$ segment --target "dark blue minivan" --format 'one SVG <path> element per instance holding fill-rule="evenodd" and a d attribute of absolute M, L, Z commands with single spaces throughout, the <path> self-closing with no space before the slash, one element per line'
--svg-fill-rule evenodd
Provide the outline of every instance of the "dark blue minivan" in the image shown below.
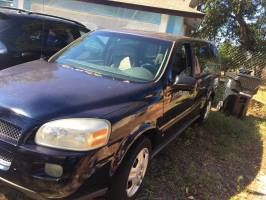
<path fill-rule="evenodd" d="M 14 199 L 93 199 L 99 197 L 115 200 L 130 200 L 135 199 L 141 188 L 148 168 L 152 158 L 179 134 L 194 122 L 204 122 L 207 118 L 211 108 L 217 84 L 217 79 L 218 54 L 216 49 L 210 42 L 184 37 L 179 37 L 166 34 L 140 31 L 134 31 L 98 30 L 85 35 L 72 43 L 56 54 L 47 61 L 34 61 L 9 68 L 0 72 L 0 181 L 5 187 L 25 193 L 25 197 L 19 196 Z"/>

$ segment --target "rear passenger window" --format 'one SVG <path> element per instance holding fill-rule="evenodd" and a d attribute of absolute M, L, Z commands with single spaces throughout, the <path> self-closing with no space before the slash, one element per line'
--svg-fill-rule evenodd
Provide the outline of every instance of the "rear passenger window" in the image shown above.
<path fill-rule="evenodd" d="M 197 67 L 195 68 L 199 67 L 200 73 L 198 70 L 198 73 L 203 74 L 217 73 L 219 70 L 220 66 L 218 52 L 216 48 L 211 44 L 207 42 L 194 42 L 192 46 L 194 57 L 195 55 L 195 62 Z"/>

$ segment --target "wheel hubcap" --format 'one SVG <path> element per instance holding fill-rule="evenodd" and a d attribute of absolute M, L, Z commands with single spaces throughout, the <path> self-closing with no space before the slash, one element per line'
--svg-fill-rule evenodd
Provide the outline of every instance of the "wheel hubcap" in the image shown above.
<path fill-rule="evenodd" d="M 204 119 L 208 119 L 206 118 L 208 117 L 211 110 L 212 103 L 213 102 L 209 101 L 208 102 L 204 116 Z"/>
<path fill-rule="evenodd" d="M 149 159 L 149 150 L 146 148 L 145 148 L 141 150 L 137 156 L 131 168 L 128 179 L 127 184 L 127 189 L 126 189 L 128 197 L 130 197 L 134 196 L 139 189 L 146 173 L 148 165 Z"/>

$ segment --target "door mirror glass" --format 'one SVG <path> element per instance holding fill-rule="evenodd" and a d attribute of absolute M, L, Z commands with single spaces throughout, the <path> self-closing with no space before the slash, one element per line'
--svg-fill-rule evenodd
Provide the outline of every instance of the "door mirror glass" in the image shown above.
<path fill-rule="evenodd" d="M 174 83 L 174 86 L 181 90 L 187 91 L 191 91 L 195 89 L 196 87 L 197 82 L 195 78 L 185 75 L 178 75 L 180 76 L 176 76 Z"/>

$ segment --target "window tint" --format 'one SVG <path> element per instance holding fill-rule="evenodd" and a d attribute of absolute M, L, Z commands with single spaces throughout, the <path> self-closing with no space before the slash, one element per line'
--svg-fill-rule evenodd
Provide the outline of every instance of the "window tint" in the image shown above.
<path fill-rule="evenodd" d="M 42 42 L 42 38 L 43 36 L 42 31 L 43 27 L 41 22 L 40 24 L 40 21 L 34 20 L 23 20 L 23 22 L 20 28 L 20 32 L 21 34 L 16 38 L 15 43 L 15 47 L 17 50 L 26 51 L 39 51 L 41 50 Z"/>
<path fill-rule="evenodd" d="M 192 70 L 191 57 L 190 48 L 189 44 L 184 44 L 177 47 L 177 51 L 175 55 L 173 67 L 173 78 L 180 74 L 192 75 Z"/>
<path fill-rule="evenodd" d="M 193 52 L 193 53 L 195 57 L 196 68 L 199 67 L 200 72 L 197 72 L 203 74 L 216 73 L 219 69 L 220 65 L 219 64 L 219 58 L 217 49 L 211 44 L 206 42 L 194 42 L 192 46 Z"/>
<path fill-rule="evenodd" d="M 45 43 L 46 48 L 50 51 L 55 51 L 55 52 L 60 50 L 66 46 L 79 37 L 80 37 L 80 33 L 73 28 L 72 27 L 68 27 L 64 25 L 60 24 L 54 24 L 52 25 L 48 25 L 48 30 L 47 37 Z"/>

